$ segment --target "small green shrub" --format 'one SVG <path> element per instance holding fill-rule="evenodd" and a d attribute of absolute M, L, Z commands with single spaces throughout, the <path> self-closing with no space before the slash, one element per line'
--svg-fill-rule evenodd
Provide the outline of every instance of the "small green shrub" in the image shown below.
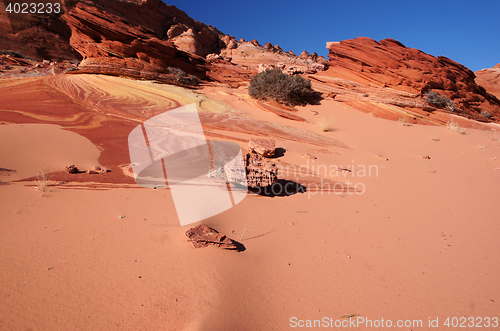
<path fill-rule="evenodd" d="M 457 111 L 457 109 L 453 101 L 446 97 L 445 95 L 441 96 L 435 92 L 434 91 L 430 91 L 425 94 L 427 103 L 428 103 L 435 106 L 439 108 L 446 108 L 451 111 Z"/>
<path fill-rule="evenodd" d="M 298 75 L 291 76 L 283 72 L 279 69 L 269 69 L 256 75 L 251 78 L 248 90 L 249 95 L 254 98 L 267 100 L 268 99 L 272 99 L 285 104 L 292 105 L 305 105 L 310 103 L 312 92 L 311 81 Z"/>

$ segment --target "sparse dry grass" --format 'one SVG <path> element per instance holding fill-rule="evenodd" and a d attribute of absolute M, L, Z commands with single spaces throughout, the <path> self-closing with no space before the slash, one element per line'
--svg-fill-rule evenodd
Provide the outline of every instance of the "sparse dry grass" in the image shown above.
<path fill-rule="evenodd" d="M 321 131 L 326 132 L 328 132 L 332 130 L 333 128 L 333 122 L 332 120 L 328 120 L 323 118 L 317 121 L 317 124 L 321 130 Z"/>
<path fill-rule="evenodd" d="M 432 141 L 440 141 L 440 139 L 438 138 L 436 133 L 435 132 L 431 132 L 429 135 L 429 139 Z"/>
<path fill-rule="evenodd" d="M 248 223 L 242 233 L 241 237 L 240 238 L 240 242 L 242 241 L 245 234 L 249 229 L 250 231 L 250 228 L 248 228 Z"/>
<path fill-rule="evenodd" d="M 37 172 L 37 181 L 38 185 L 35 186 L 35 190 L 36 189 L 42 192 L 50 192 L 47 188 L 47 183 L 49 179 L 47 170 L 44 170 L 40 172 Z"/>
<path fill-rule="evenodd" d="M 431 164 L 425 167 L 424 168 L 424 172 L 429 173 L 433 173 L 431 174 L 437 173 L 437 170 L 434 168 L 432 162 Z"/>
<path fill-rule="evenodd" d="M 490 140 L 491 140 L 495 142 L 500 143 L 500 137 L 497 136 L 497 132 L 495 131 L 493 131 L 490 135 Z"/>
<path fill-rule="evenodd" d="M 399 118 L 397 122 L 398 122 L 399 125 L 404 127 L 405 126 L 411 126 L 411 124 L 406 117 L 401 117 L 403 118 Z"/>
<path fill-rule="evenodd" d="M 466 132 L 465 128 L 460 127 L 457 123 L 452 120 L 451 120 L 447 122 L 447 128 L 454 132 L 458 134 L 465 134 Z"/>

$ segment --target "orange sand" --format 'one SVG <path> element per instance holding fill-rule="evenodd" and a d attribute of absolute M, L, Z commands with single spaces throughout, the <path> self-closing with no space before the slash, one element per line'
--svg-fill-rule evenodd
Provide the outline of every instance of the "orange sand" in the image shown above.
<path fill-rule="evenodd" d="M 228 105 L 221 113 L 234 115 L 243 120 L 264 121 L 281 131 L 267 132 L 285 152 L 275 163 L 308 167 L 316 176 L 295 179 L 309 189 L 304 193 L 273 197 L 250 195 L 235 207 L 203 222 L 245 245 L 246 251 L 239 253 L 214 248 L 194 249 L 183 238 L 188 226 L 180 227 L 169 191 L 139 188 L 117 167 L 127 162 L 127 137 L 129 130 L 146 117 L 135 105 L 147 104 L 154 113 L 164 107 L 161 86 L 115 78 L 81 76 L 79 86 L 89 86 L 76 97 L 56 89 L 54 81 L 32 80 L 26 86 L 45 91 L 45 104 L 65 104 L 66 114 L 12 99 L 23 92 L 4 82 L 0 89 L 0 123 L 55 123 L 71 131 L 65 131 L 56 126 L 0 125 L 0 166 L 17 172 L 0 171 L 0 181 L 10 185 L 0 185 L 0 326 L 8 330 L 134 330 L 285 330 L 292 329 L 290 319 L 307 320 L 330 318 L 334 321 L 352 313 L 371 320 L 423 320 L 423 327 L 400 328 L 404 330 L 428 329 L 428 320 L 439 318 L 441 331 L 446 317 L 497 317 L 500 310 L 498 198 L 500 194 L 500 148 L 498 126 L 469 122 L 466 135 L 457 134 L 442 126 L 403 125 L 354 110 L 346 104 L 325 99 L 320 105 L 300 107 L 293 114 L 307 121 L 291 120 L 254 106 L 243 89 L 205 87 L 201 96 Z M 66 163 L 88 165 L 101 164 L 112 168 L 110 175 L 68 175 L 61 172 Z M 54 185 L 43 192 L 34 189 L 35 181 L 11 181 L 34 176 L 49 165 Z M 242 144 L 251 137 L 247 132 L 211 127 L 207 130 Z M 313 185 L 322 179 L 348 184 L 359 192 L 319 190 Z M 131 115 L 112 100 L 127 101 L 127 94 L 117 95 L 122 81 L 124 87 L 144 90 L 134 94 Z M 332 131 L 322 133 L 315 121 L 321 118 L 334 120 Z M 184 104 L 191 98 L 173 92 L 165 98 Z M 110 97 L 100 104 L 93 88 Z M 312 137 L 317 136 L 331 143 L 315 144 Z M 315 160 L 300 157 L 306 153 L 316 156 Z M 84 85 L 86 79 L 102 85 Z M 43 96 L 37 95 L 37 103 L 43 105 Z M 344 167 L 355 171 L 334 171 Z M 58 82 L 72 83 L 65 77 Z M 55 185 L 58 180 L 70 181 Z"/>

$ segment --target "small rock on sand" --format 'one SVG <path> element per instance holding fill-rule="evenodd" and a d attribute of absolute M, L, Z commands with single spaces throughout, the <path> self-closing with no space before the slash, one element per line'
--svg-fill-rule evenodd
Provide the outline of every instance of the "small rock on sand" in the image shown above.
<path fill-rule="evenodd" d="M 311 159 L 316 159 L 318 158 L 310 154 L 306 153 L 306 154 L 301 155 L 301 157 Z"/>
<path fill-rule="evenodd" d="M 220 233 L 216 230 L 204 224 L 197 225 L 199 226 L 191 228 L 186 231 L 186 239 L 192 243 L 195 248 L 202 248 L 207 246 L 212 245 L 226 249 L 237 250 L 238 248 L 235 242 L 224 235 Z"/>

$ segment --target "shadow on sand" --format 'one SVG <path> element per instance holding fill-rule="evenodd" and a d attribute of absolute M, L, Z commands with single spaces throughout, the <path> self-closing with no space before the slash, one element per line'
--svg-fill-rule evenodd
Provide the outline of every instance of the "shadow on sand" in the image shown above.
<path fill-rule="evenodd" d="M 296 182 L 290 180 L 282 179 L 278 179 L 278 181 L 272 185 L 266 187 L 258 188 L 249 188 L 249 192 L 262 196 L 266 196 L 270 197 L 281 196 L 279 197 L 290 196 L 299 193 L 306 193 L 306 187 Z"/>

